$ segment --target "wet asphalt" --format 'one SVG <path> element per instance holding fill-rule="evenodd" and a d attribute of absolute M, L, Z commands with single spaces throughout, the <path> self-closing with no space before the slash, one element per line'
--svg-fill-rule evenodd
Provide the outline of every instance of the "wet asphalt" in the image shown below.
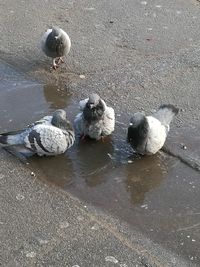
<path fill-rule="evenodd" d="M 66 155 L 56 158 L 32 158 L 28 167 L 23 166 L 5 152 L 1 151 L 2 213 L 1 220 L 3 240 L 2 266 L 77 266 L 69 258 L 76 259 L 78 247 L 86 246 L 87 250 L 79 252 L 80 260 L 78 266 L 141 266 L 191 266 L 200 264 L 199 253 L 200 236 L 199 231 L 199 170 L 200 166 L 199 129 L 199 49 L 199 5 L 197 1 L 157 1 L 103 1 L 99 2 L 79 1 L 60 2 L 46 1 L 41 3 L 2 1 L 1 6 L 1 30 L 0 57 L 2 61 L 0 68 L 1 79 L 0 98 L 1 115 L 0 126 L 1 131 L 17 129 L 51 112 L 57 108 L 66 108 L 72 121 L 78 111 L 77 104 L 80 99 L 87 96 L 90 92 L 96 91 L 115 108 L 117 117 L 116 130 L 108 142 L 101 144 L 94 142 L 76 144 Z M 35 239 L 41 239 L 42 231 L 37 231 L 42 225 L 36 218 L 41 218 L 45 202 L 52 195 L 52 205 L 71 199 L 68 205 L 73 215 L 77 206 L 82 207 L 89 206 L 86 223 L 91 223 L 91 216 L 95 216 L 97 222 L 105 221 L 105 232 L 113 234 L 108 225 L 112 223 L 116 224 L 117 240 L 104 240 L 101 244 L 111 244 L 113 256 L 118 250 L 122 251 L 121 259 L 109 259 L 103 248 L 97 260 L 97 252 L 91 253 L 92 248 L 84 244 L 87 234 L 85 229 L 79 230 L 84 242 L 78 245 L 72 237 L 67 250 L 65 246 L 66 237 L 57 237 L 54 209 L 47 205 L 47 214 L 51 217 L 52 229 L 46 225 L 45 239 L 52 232 L 50 245 L 40 244 Z M 168 102 L 175 104 L 182 110 L 172 125 L 172 129 L 163 151 L 150 158 L 135 158 L 125 141 L 126 127 L 131 113 L 137 110 L 152 112 L 159 104 Z M 72 50 L 66 60 L 66 64 L 53 73 L 48 72 L 50 61 L 41 53 L 37 46 L 42 31 L 50 24 L 56 24 L 66 29 L 72 40 Z M 43 191 L 43 202 L 36 214 L 32 211 L 37 210 L 37 204 L 32 202 L 30 196 L 35 197 L 35 186 Z M 25 231 L 30 222 L 22 224 L 23 238 L 18 236 L 19 216 L 22 221 L 27 217 L 33 219 L 32 228 Z M 92 232 L 91 246 L 98 251 L 99 243 L 93 242 L 101 239 L 101 234 Z M 138 250 L 125 251 L 126 243 L 141 243 Z M 24 206 L 18 205 L 17 200 L 23 201 L 27 186 L 31 189 Z M 41 245 L 45 245 L 44 251 L 48 251 L 46 257 L 39 252 Z M 58 211 L 62 223 L 65 208 Z M 83 222 L 79 222 L 74 230 L 74 234 Z M 28 176 L 31 186 L 24 183 Z M 29 212 L 23 214 L 27 203 Z M 141 256 L 143 250 L 148 251 L 147 255 Z M 16 170 L 16 175 L 12 174 L 12 168 Z M 29 176 L 32 171 L 37 177 Z M 122 248 L 117 247 L 120 240 Z M 20 189 L 16 186 L 19 179 Z M 92 157 L 94 152 L 99 157 Z M 7 232 L 14 232 L 9 237 Z M 136 259 L 135 264 L 131 256 Z"/>

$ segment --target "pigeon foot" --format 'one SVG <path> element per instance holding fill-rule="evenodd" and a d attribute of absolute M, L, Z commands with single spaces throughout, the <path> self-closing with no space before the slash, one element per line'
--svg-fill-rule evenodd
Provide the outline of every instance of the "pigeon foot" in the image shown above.
<path fill-rule="evenodd" d="M 57 64 L 56 59 L 53 59 L 53 62 L 51 67 L 50 68 L 51 72 L 53 69 L 55 70 L 59 67 L 58 62 Z"/>
<path fill-rule="evenodd" d="M 62 57 L 59 57 L 57 63 L 57 64 L 61 64 L 65 62 L 64 61 Z"/>

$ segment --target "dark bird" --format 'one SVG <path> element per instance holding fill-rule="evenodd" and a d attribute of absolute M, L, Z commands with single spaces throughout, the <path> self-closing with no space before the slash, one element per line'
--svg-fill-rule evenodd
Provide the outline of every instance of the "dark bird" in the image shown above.
<path fill-rule="evenodd" d="M 96 94 L 91 94 L 88 98 L 79 102 L 79 107 L 82 112 L 77 115 L 74 122 L 75 128 L 76 131 L 79 136 L 89 136 L 90 138 L 98 140 L 103 137 L 110 135 L 114 130 L 115 124 L 115 116 L 114 109 L 110 107 L 108 107 L 104 101 Z"/>
<path fill-rule="evenodd" d="M 141 113 L 135 113 L 131 119 L 130 118 L 130 123 L 128 129 L 127 140 L 131 145 L 135 151 L 142 155 L 147 154 L 154 154 L 160 150 L 163 146 L 170 128 L 170 124 L 175 115 L 177 115 L 179 110 L 174 106 L 170 104 L 166 104 L 160 106 L 157 112 L 150 116 L 146 116 Z"/>
<path fill-rule="evenodd" d="M 70 39 L 68 35 L 65 31 L 58 27 L 53 27 L 49 29 L 43 34 L 41 41 L 41 47 L 46 56 L 51 57 L 53 60 L 53 62 L 52 66 L 55 70 L 59 65 L 59 64 L 64 62 L 64 61 L 63 57 L 69 53 L 71 45 L 71 43 Z"/>
<path fill-rule="evenodd" d="M 0 144 L 7 146 L 17 146 L 22 148 L 24 152 L 31 154 L 36 154 L 40 156 L 47 155 L 47 156 L 54 155 L 62 154 L 63 153 L 74 144 L 75 140 L 75 134 L 73 128 L 71 124 L 67 119 L 65 110 L 59 109 L 54 112 L 52 116 L 46 116 L 32 124 L 21 130 L 17 131 L 9 132 L 0 134 Z"/>

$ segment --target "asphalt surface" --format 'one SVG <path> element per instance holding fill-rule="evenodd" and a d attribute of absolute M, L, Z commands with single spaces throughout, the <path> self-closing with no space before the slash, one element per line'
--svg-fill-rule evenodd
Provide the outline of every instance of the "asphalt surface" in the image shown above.
<path fill-rule="evenodd" d="M 191 266 L 174 255 L 157 246 L 140 234 L 130 229 L 128 225 L 109 215 L 85 204 L 63 191 L 40 182 L 34 175 L 14 158 L 2 151 L 0 152 L 1 161 L 1 174 L 0 178 L 1 186 L 1 217 L 0 226 L 1 238 L 1 266 L 81 266 L 85 267 L 90 266 L 139 266 Z"/>
<path fill-rule="evenodd" d="M 74 102 L 94 91 L 98 92 L 119 112 L 129 117 L 132 112 L 139 110 L 151 111 L 162 103 L 169 102 L 177 105 L 182 110 L 174 123 L 171 135 L 175 140 L 166 144 L 166 151 L 194 169 L 199 170 L 199 103 L 200 99 L 199 90 L 200 75 L 199 44 L 200 6 L 198 1 L 192 0 L 166 1 L 67 1 L 14 1 L 8 0 L 0 2 L 0 27 L 1 31 L 0 58 L 31 79 L 35 79 L 48 85 L 64 88 Z M 167 251 L 134 231 L 120 219 L 92 207 L 84 208 L 85 204 L 74 198 L 70 194 L 44 184 L 30 176 L 30 171 L 13 158 L 1 151 L 1 204 L 3 212 L 1 217 L 2 253 L 1 266 L 138 266 L 193 266 L 193 260 L 199 267 L 198 249 L 194 260 L 191 255 L 186 255 L 187 261 L 179 259 L 184 256 Z M 43 55 L 38 47 L 41 34 L 49 25 L 58 25 L 67 31 L 72 40 L 72 49 L 66 60 L 66 64 L 56 72 L 49 73 L 50 60 Z M 199 224 L 194 224 L 196 237 L 199 238 Z M 182 143 L 187 146 L 187 150 L 181 149 Z M 194 207 L 198 216 L 198 207 Z M 190 225 L 190 216 L 187 223 Z M 116 258 L 105 258 L 109 256 Z M 84 75 L 84 79 L 79 78 Z"/>

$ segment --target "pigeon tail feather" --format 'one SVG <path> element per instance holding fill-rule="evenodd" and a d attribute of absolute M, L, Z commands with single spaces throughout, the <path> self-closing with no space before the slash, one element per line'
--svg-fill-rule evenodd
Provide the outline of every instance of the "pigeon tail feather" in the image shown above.
<path fill-rule="evenodd" d="M 5 133 L 1 133 L 0 136 L 0 143 L 4 145 L 14 145 L 23 144 L 22 137 L 23 133 L 24 135 L 24 130 L 20 130 L 18 131 L 13 131 Z"/>
<path fill-rule="evenodd" d="M 0 143 L 4 145 L 5 145 L 9 144 L 7 142 L 8 137 L 5 135 L 0 135 Z"/>
<path fill-rule="evenodd" d="M 169 104 L 163 104 L 165 105 L 161 105 L 156 113 L 155 112 L 152 116 L 159 120 L 162 124 L 163 125 L 167 127 L 169 126 L 175 115 L 176 116 L 178 113 L 179 111 L 180 110 L 173 105 Z"/>

